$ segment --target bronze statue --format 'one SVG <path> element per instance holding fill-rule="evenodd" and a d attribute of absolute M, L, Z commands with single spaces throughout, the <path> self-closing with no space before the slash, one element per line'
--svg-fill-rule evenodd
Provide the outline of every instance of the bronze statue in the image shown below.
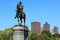
<path fill-rule="evenodd" d="M 24 21 L 24 25 L 25 27 L 25 22 L 26 16 L 24 12 L 23 11 L 23 6 L 21 0 L 18 5 L 17 3 L 17 7 L 15 19 L 17 18 L 18 20 L 18 24 L 20 21 L 20 25 L 22 25 L 22 18 Z"/>

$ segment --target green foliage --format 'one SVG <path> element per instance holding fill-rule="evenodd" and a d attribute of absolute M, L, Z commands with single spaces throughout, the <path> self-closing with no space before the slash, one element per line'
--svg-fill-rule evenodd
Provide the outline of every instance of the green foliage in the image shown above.
<path fill-rule="evenodd" d="M 42 34 L 46 34 L 47 36 L 51 38 L 51 34 L 50 31 L 44 30 L 43 29 Z"/>
<path fill-rule="evenodd" d="M 12 28 L 7 28 L 9 29 L 6 29 L 2 31 L 0 31 L 0 40 L 13 40 L 13 33 Z"/>
<path fill-rule="evenodd" d="M 60 34 L 56 33 L 51 36 L 54 38 L 54 40 L 56 39 L 59 40 L 60 40 Z"/>
<path fill-rule="evenodd" d="M 31 32 L 31 30 L 29 33 L 28 40 L 50 40 L 50 39 L 46 34 L 42 34 L 36 35 L 38 34 L 33 35 Z"/>
<path fill-rule="evenodd" d="M 56 33 L 51 36 L 55 37 L 60 38 L 60 34 Z"/>
<path fill-rule="evenodd" d="M 40 36 L 41 40 L 49 40 L 48 36 L 45 34 L 41 34 Z"/>
<path fill-rule="evenodd" d="M 50 38 L 48 38 L 46 34 L 35 35 L 31 34 L 28 40 L 50 40 Z"/>

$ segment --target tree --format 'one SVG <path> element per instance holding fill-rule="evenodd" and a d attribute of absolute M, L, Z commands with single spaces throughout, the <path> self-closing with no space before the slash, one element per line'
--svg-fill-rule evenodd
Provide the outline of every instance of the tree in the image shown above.
<path fill-rule="evenodd" d="M 50 31 L 44 30 L 43 29 L 42 34 L 46 34 L 49 38 L 51 38 L 51 34 Z"/>
<path fill-rule="evenodd" d="M 28 40 L 50 40 L 50 38 L 45 34 L 38 34 L 40 35 L 36 34 L 32 34 L 30 31 L 29 34 Z"/>
<path fill-rule="evenodd" d="M 0 31 L 0 40 L 13 40 L 13 32 L 12 28 L 8 28 L 2 31 Z"/>
<path fill-rule="evenodd" d="M 60 34 L 56 33 L 51 36 L 55 37 L 60 38 Z"/>

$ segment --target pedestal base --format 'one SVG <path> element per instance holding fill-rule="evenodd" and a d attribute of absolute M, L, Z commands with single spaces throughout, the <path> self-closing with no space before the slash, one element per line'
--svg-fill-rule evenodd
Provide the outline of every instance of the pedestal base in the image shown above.
<path fill-rule="evenodd" d="M 27 39 L 28 35 L 28 28 L 23 26 L 17 25 L 16 24 L 13 28 L 13 39 L 16 40 L 29 40 Z"/>

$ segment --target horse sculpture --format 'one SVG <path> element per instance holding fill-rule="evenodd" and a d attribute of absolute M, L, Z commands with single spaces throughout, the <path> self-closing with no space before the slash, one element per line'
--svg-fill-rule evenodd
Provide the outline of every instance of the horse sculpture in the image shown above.
<path fill-rule="evenodd" d="M 24 21 L 24 25 L 25 27 L 25 22 L 26 16 L 24 12 L 23 11 L 23 7 L 22 2 L 19 2 L 19 4 L 17 4 L 17 8 L 16 12 L 17 10 L 16 14 L 15 19 L 17 18 L 18 20 L 18 24 L 20 21 L 20 25 L 22 25 L 22 18 Z"/>

